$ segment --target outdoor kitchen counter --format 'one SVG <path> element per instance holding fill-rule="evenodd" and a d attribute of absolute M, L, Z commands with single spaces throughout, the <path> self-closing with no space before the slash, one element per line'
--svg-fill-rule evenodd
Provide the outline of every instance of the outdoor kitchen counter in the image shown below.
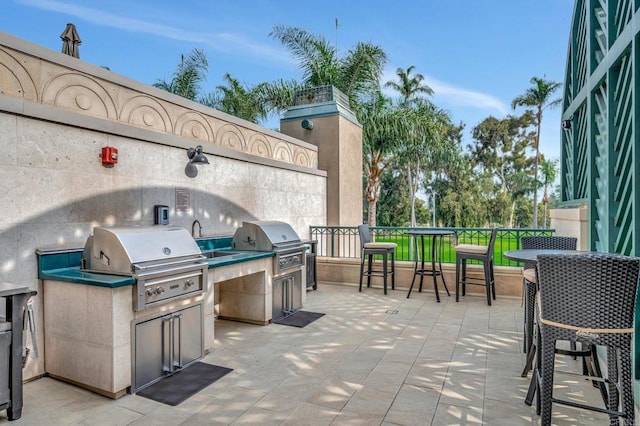
<path fill-rule="evenodd" d="M 202 303 L 204 348 L 205 354 L 214 348 L 214 324 L 216 316 L 257 324 L 268 324 L 272 317 L 271 281 L 273 253 L 232 251 L 230 246 L 217 241 L 214 247 L 201 246 L 208 262 L 208 284 L 206 293 L 147 308 L 137 312 L 132 309 L 132 288 L 136 281 L 131 277 L 83 272 L 79 269 L 83 250 L 77 247 L 38 249 L 38 273 L 43 282 L 43 294 L 45 309 L 44 334 L 46 351 L 45 370 L 50 376 L 76 384 L 111 398 L 117 398 L 125 394 L 132 382 L 132 322 L 154 317 L 186 307 Z"/>
<path fill-rule="evenodd" d="M 79 256 L 75 256 L 77 248 L 62 251 L 58 249 L 50 252 L 43 249 L 38 249 L 38 275 L 40 279 L 103 287 L 114 288 L 133 285 L 136 281 L 133 277 L 81 271 L 79 264 L 82 253 L 79 250 Z M 232 251 L 228 249 L 217 249 L 213 251 L 206 251 L 202 254 L 213 253 L 225 253 L 221 256 L 208 258 L 208 268 L 212 269 L 259 259 L 273 257 L 273 252 Z"/>

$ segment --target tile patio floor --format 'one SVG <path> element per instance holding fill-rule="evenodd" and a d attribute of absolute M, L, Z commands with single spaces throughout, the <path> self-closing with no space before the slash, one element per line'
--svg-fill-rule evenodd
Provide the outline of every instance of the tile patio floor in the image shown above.
<path fill-rule="evenodd" d="M 491 308 L 483 296 L 466 296 L 460 304 L 446 294 L 438 305 L 432 292 L 414 293 L 406 300 L 406 290 L 391 291 L 385 297 L 380 288 L 367 289 L 359 294 L 354 286 L 321 285 L 318 290 L 309 292 L 304 309 L 327 314 L 303 329 L 279 325 L 259 326 L 220 320 L 215 325 L 215 349 L 203 361 L 235 369 L 231 373 L 174 408 L 133 394 L 114 401 L 50 378 L 36 380 L 25 385 L 23 416 L 19 421 L 8 423 L 5 411 L 0 412 L 0 423 L 34 425 L 213 425 L 217 424 L 354 425 L 446 425 L 453 424 L 526 425 L 539 423 L 534 409 L 522 403 L 529 381 L 519 376 L 524 360 L 522 349 L 522 310 L 519 299 L 499 297 Z M 554 405 L 554 424 L 608 424 L 605 415 Z M 576 400 L 598 400 L 599 394 L 587 383 L 565 376 L 559 390 Z M 578 361 L 568 360 L 568 367 L 579 370 Z"/>

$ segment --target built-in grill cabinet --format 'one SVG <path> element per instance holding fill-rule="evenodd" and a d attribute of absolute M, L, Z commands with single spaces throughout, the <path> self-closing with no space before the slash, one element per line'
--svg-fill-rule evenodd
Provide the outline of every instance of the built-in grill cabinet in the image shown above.
<path fill-rule="evenodd" d="M 272 286 L 273 290 L 272 319 L 277 319 L 291 314 L 302 307 L 302 268 L 305 264 L 305 248 L 297 234 L 289 224 L 279 221 L 254 221 L 250 222 L 243 222 L 242 226 L 236 230 L 232 243 L 234 250 L 274 252 Z"/>
<path fill-rule="evenodd" d="M 94 228 L 93 235 L 88 238 L 83 254 L 83 270 L 92 272 L 131 276 L 137 280 L 133 290 L 133 309 L 143 315 L 145 309 L 152 307 L 162 307 L 162 313 L 151 314 L 147 317 L 140 316 L 131 324 L 132 348 L 132 377 L 131 392 L 134 393 L 178 371 L 204 356 L 203 319 L 203 309 L 202 300 L 187 307 L 176 302 L 178 300 L 198 296 L 206 291 L 208 263 L 190 233 L 185 228 L 166 226 L 134 227 Z"/>

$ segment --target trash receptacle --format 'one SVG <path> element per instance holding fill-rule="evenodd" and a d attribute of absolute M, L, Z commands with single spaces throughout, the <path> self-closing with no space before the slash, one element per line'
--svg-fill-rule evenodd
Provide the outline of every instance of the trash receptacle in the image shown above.
<path fill-rule="evenodd" d="M 317 240 L 311 240 L 304 243 L 309 246 L 309 250 L 306 254 L 306 285 L 307 289 L 312 288 L 313 290 L 317 290 L 317 277 L 316 268 L 317 246 Z"/>
<path fill-rule="evenodd" d="M 0 410 L 7 410 L 7 416 L 9 420 L 16 420 L 21 417 L 23 402 L 22 382 L 23 378 L 22 374 L 23 362 L 22 356 L 23 346 L 23 331 L 25 308 L 30 297 L 37 293 L 28 287 L 7 283 L 0 283 L 0 298 L 4 305 L 5 316 L 0 318 Z"/>

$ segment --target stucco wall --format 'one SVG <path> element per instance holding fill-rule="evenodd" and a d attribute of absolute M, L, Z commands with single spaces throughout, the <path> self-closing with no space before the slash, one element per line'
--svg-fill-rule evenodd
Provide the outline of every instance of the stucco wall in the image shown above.
<path fill-rule="evenodd" d="M 56 245 L 83 245 L 94 226 L 153 224 L 154 204 L 170 206 L 170 223 L 190 229 L 194 218 L 201 222 L 205 235 L 230 234 L 245 220 L 281 220 L 291 223 L 302 238 L 307 238 L 309 226 L 326 224 L 326 173 L 317 169 L 317 147 L 213 110 L 71 58 L 0 33 L 0 176 L 0 267 L 2 280 L 28 285 L 40 292 L 35 301 L 41 353 L 40 359 L 28 362 L 25 378 L 44 373 L 43 359 L 41 287 L 37 278 L 35 248 Z M 201 143 L 211 164 L 200 168 L 195 180 L 185 176 L 186 149 Z M 113 146 L 119 149 L 119 162 L 112 168 L 103 167 L 98 155 L 102 146 Z M 189 192 L 188 209 L 176 211 L 176 190 Z"/>
<path fill-rule="evenodd" d="M 561 209 L 550 209 L 551 228 L 555 230 L 555 235 L 576 237 L 578 239 L 577 244 L 578 249 L 586 251 L 590 250 L 589 246 L 588 231 L 588 209 L 584 206 L 579 208 Z"/>

